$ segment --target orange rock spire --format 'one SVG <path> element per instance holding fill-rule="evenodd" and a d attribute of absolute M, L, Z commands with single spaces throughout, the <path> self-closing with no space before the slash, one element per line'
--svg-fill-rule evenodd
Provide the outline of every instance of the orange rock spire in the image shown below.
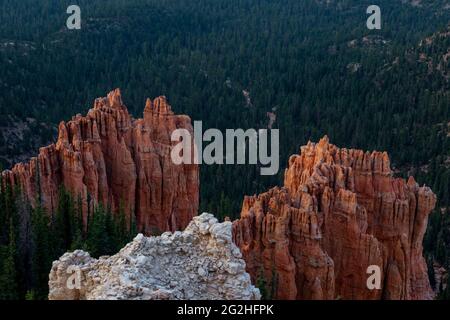
<path fill-rule="evenodd" d="M 59 126 L 59 135 L 56 143 L 40 149 L 38 157 L 33 159 L 28 163 L 19 163 L 10 170 L 5 171 L 1 174 L 13 184 L 19 183 L 33 204 L 40 189 L 43 204 L 50 212 L 56 208 L 58 201 L 58 191 L 61 184 L 75 196 L 80 196 L 83 203 L 83 211 L 86 216 L 87 207 L 100 202 L 117 209 L 122 202 L 128 214 L 135 214 L 139 230 L 148 234 L 155 230 L 182 230 L 198 212 L 199 172 L 197 165 L 173 165 L 170 156 L 171 143 L 170 136 L 172 131 L 177 128 L 185 128 L 192 131 L 191 119 L 182 115 L 174 115 L 164 96 L 154 100 L 147 99 L 146 110 L 154 105 L 151 115 L 144 111 L 145 119 L 132 119 L 122 101 L 120 90 L 116 89 L 103 98 L 96 99 L 93 107 L 86 116 L 77 115 L 68 122 L 61 122 Z"/>
<path fill-rule="evenodd" d="M 262 272 L 268 283 L 275 285 L 276 299 L 428 299 L 433 297 L 428 278 L 426 264 L 422 254 L 422 243 L 429 214 L 435 205 L 436 197 L 428 187 L 419 187 L 412 177 L 407 181 L 394 178 L 387 153 L 336 148 L 326 137 L 316 144 L 311 142 L 301 148 L 301 154 L 290 157 L 288 167 L 285 172 L 284 187 L 277 187 L 257 196 L 245 197 L 240 219 L 233 223 L 233 235 L 235 243 L 239 246 L 247 263 L 247 269 L 255 282 Z M 381 290 L 368 290 L 367 285 L 367 268 L 371 265 L 379 265 L 382 275 Z"/>

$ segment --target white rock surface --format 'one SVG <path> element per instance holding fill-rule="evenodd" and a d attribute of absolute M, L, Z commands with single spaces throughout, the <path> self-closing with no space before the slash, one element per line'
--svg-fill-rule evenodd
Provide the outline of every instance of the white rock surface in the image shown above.
<path fill-rule="evenodd" d="M 184 232 L 165 233 L 158 237 L 144 237 L 141 233 L 115 255 L 98 259 L 91 258 L 89 253 L 79 250 L 64 254 L 59 260 L 54 261 L 49 277 L 49 300 L 98 300 L 137 299 L 141 300 L 156 299 L 260 299 L 260 292 L 251 283 L 249 274 L 245 272 L 245 263 L 239 250 L 232 241 L 232 222 L 219 223 L 211 214 L 204 213 L 195 217 Z M 76 282 L 77 276 L 80 281 Z"/>

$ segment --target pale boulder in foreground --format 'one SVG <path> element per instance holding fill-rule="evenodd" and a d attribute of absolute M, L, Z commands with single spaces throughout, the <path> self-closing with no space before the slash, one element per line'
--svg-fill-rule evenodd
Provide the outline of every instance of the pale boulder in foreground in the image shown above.
<path fill-rule="evenodd" d="M 210 214 L 204 213 L 194 218 L 185 231 L 172 233 L 167 232 L 158 237 L 144 237 L 141 233 L 115 255 L 98 259 L 91 258 L 89 253 L 80 250 L 65 254 L 58 260 L 54 262 L 49 277 L 49 300 L 98 300 L 135 299 L 139 300 L 160 299 L 260 299 L 259 290 L 252 285 L 239 249 L 232 243 L 231 222 L 220 223 Z"/>

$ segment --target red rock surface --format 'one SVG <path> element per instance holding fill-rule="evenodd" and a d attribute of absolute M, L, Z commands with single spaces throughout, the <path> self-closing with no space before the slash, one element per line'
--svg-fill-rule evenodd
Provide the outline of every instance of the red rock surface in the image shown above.
<path fill-rule="evenodd" d="M 422 255 L 422 242 L 429 214 L 435 205 L 436 197 L 428 187 L 419 187 L 412 177 L 407 181 L 393 177 L 388 155 L 380 152 L 365 152 L 358 150 L 340 149 L 330 143 L 326 137 L 316 144 L 312 142 L 301 148 L 301 154 L 290 157 L 288 167 L 285 172 L 284 187 L 277 187 L 257 196 L 245 197 L 240 219 L 233 223 L 233 237 L 236 244 L 240 247 L 247 264 L 247 269 L 255 283 L 262 273 L 269 287 L 274 284 L 274 297 L 281 299 L 430 299 L 433 294 L 428 280 L 426 263 Z M 366 283 L 369 276 L 366 272 L 369 265 L 378 265 L 381 269 L 381 290 L 368 290 Z"/>
<path fill-rule="evenodd" d="M 4 171 L 3 175 L 10 181 L 21 185 L 30 200 L 34 204 L 39 187 L 43 204 L 50 212 L 57 207 L 58 193 L 61 183 L 76 196 L 82 196 L 85 218 L 88 206 L 99 202 L 110 205 L 114 211 L 122 204 L 128 214 L 135 214 L 139 230 L 148 234 L 158 230 L 162 231 L 184 229 L 198 211 L 199 173 L 197 165 L 176 165 L 171 161 L 170 154 L 171 146 L 177 142 L 171 142 L 170 135 L 175 128 L 184 128 L 193 131 L 190 118 L 183 115 L 174 115 L 165 97 L 159 97 L 152 101 L 148 99 L 145 107 L 143 119 L 133 119 L 122 101 L 120 90 L 116 89 L 105 98 L 96 99 L 93 107 L 86 116 L 76 115 L 71 121 L 59 123 L 59 136 L 56 143 L 40 149 L 39 155 L 28 163 L 20 163 L 14 166 L 11 171 Z"/>

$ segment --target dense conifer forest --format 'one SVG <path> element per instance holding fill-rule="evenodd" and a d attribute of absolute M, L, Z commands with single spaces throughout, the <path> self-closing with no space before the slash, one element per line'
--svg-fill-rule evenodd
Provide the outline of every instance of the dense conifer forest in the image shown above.
<path fill-rule="evenodd" d="M 273 127 L 280 129 L 280 170 L 276 176 L 260 176 L 258 166 L 201 166 L 201 211 L 211 212 L 221 217 L 237 218 L 244 194 L 255 194 L 282 183 L 284 170 L 289 156 L 309 140 L 316 141 L 325 134 L 339 147 L 389 151 L 392 166 L 398 176 L 414 175 L 419 183 L 429 185 L 438 196 L 438 205 L 430 218 L 424 246 L 432 280 L 435 263 L 450 269 L 450 92 L 449 87 L 450 9 L 444 0 L 422 0 L 418 6 L 411 1 L 377 0 L 382 12 L 382 30 L 368 30 L 366 9 L 374 1 L 358 0 L 78 0 L 0 0 L 0 163 L 6 168 L 37 153 L 38 147 L 54 141 L 58 122 L 89 110 L 94 99 L 117 87 L 121 87 L 125 103 L 134 117 L 141 117 L 146 97 L 166 95 L 175 112 L 187 114 L 194 120 L 202 120 L 204 128 L 266 128 L 269 122 L 268 111 L 277 115 Z M 33 208 L 21 195 L 21 191 L 4 188 L 0 191 L 0 299 L 26 298 L 45 299 L 51 261 L 70 249 L 85 248 L 95 256 L 114 253 L 134 235 L 133 225 L 126 225 L 125 212 L 112 213 L 107 207 L 96 207 L 85 229 L 80 222 L 78 200 L 63 189 L 57 212 L 47 213 L 37 202 Z M 81 7 L 82 30 L 68 30 L 66 8 L 75 2 Z M 449 284 L 446 290 L 440 290 L 439 298 L 450 298 Z"/>
<path fill-rule="evenodd" d="M 32 207 L 19 188 L 12 189 L 4 183 L 0 195 L 0 258 L 0 300 L 9 299 L 46 299 L 48 292 L 48 275 L 53 262 L 66 252 L 70 250 L 82 249 L 87 251 L 94 257 L 115 254 L 137 234 L 136 227 L 133 219 L 128 219 L 122 209 L 113 214 L 110 209 L 100 205 L 88 211 L 87 223 L 83 223 L 81 211 L 81 200 L 74 197 L 61 186 L 57 211 L 49 213 L 41 206 L 39 199 Z"/>

